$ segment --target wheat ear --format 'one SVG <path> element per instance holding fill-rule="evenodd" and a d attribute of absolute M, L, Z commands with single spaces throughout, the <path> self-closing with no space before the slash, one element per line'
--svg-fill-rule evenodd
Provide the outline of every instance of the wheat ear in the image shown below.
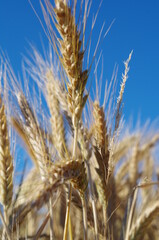
<path fill-rule="evenodd" d="M 35 159 L 36 165 L 40 171 L 41 177 L 43 180 L 47 179 L 47 181 L 49 176 L 48 173 L 48 166 L 51 165 L 51 162 L 48 149 L 45 142 L 42 132 L 38 125 L 35 114 L 34 114 L 29 105 L 24 95 L 20 92 L 17 95 L 17 97 L 20 109 L 23 115 L 24 120 L 21 120 L 23 119 L 19 117 L 19 118 L 16 122 L 16 126 L 19 126 L 18 129 L 21 129 L 22 134 L 23 132 L 24 140 L 28 140 L 24 142 L 29 144 L 29 150 L 31 147 L 31 152 L 32 152 Z M 50 220 L 50 232 L 51 240 L 53 240 L 53 222 L 52 201 L 52 197 L 50 192 Z"/>
<path fill-rule="evenodd" d="M 48 167 L 51 163 L 48 147 L 46 145 L 43 135 L 36 119 L 35 115 L 31 109 L 23 93 L 19 92 L 17 95 L 19 106 L 22 114 L 22 118 L 19 114 L 19 118 L 14 120 L 16 124 L 15 125 L 17 128 L 19 124 L 19 128 L 24 135 L 25 133 L 25 139 L 23 140 L 27 139 L 28 140 L 24 142 L 29 144 L 29 148 L 31 148 L 31 152 L 32 152 L 36 162 L 36 166 L 38 166 L 42 179 L 46 179 L 48 176 Z"/>
<path fill-rule="evenodd" d="M 47 100 L 51 116 L 50 120 L 51 122 L 52 130 L 53 142 L 58 152 L 60 158 L 64 158 L 66 155 L 67 151 L 65 135 L 63 119 L 62 115 L 60 111 L 60 103 L 58 98 L 58 94 L 61 95 L 62 93 L 63 92 L 56 93 L 56 88 L 57 84 L 55 82 L 57 81 L 53 75 L 54 74 L 50 71 L 48 71 L 46 75 L 46 79 L 47 79 L 46 83 L 47 93 Z"/>
<path fill-rule="evenodd" d="M 0 97 L 0 151 L 1 149 L 0 156 L 0 181 L 1 185 L 0 196 L 0 201 L 4 207 L 4 208 L 8 209 L 12 201 L 13 189 L 13 166 L 12 157 L 10 153 L 10 147 L 8 131 L 7 124 L 7 120 L 6 118 L 4 104 L 3 105 L 2 100 Z"/>
<path fill-rule="evenodd" d="M 0 193 L 0 201 L 3 206 L 4 212 L 4 216 L 6 224 L 8 225 L 8 209 L 10 206 L 12 202 L 13 188 L 13 164 L 12 157 L 10 153 L 10 146 L 8 130 L 7 125 L 7 121 L 6 117 L 4 103 L 3 105 L 2 100 L 0 96 L 0 186 L 1 184 Z"/>
<path fill-rule="evenodd" d="M 119 95 L 117 101 L 116 115 L 115 118 L 115 126 L 114 133 L 118 130 L 121 117 L 122 113 L 121 108 L 122 101 L 123 99 L 123 95 L 125 87 L 126 82 L 128 78 L 129 67 L 129 63 L 131 59 L 133 51 L 131 51 L 131 54 L 130 52 L 128 59 L 124 62 L 125 70 L 123 75 L 122 73 L 122 83 L 121 83 Z"/>
<path fill-rule="evenodd" d="M 103 205 L 104 221 L 104 226 L 106 230 L 106 228 L 107 216 L 106 218 L 107 213 L 108 191 L 108 187 L 107 187 L 110 175 L 109 174 L 109 152 L 107 126 L 106 127 L 105 115 L 103 109 L 103 107 L 100 107 L 98 102 L 96 100 L 93 105 L 94 128 L 94 138 L 95 142 L 94 147 L 96 159 L 98 163 L 99 167 L 99 168 L 95 169 L 99 177 L 100 183 L 98 184 L 98 188 L 99 198 Z"/>
<path fill-rule="evenodd" d="M 76 120 L 80 118 L 82 110 L 86 100 L 86 97 L 83 98 L 83 94 L 88 77 L 88 70 L 83 71 L 82 67 L 83 63 L 83 58 L 84 54 L 81 50 L 82 43 L 80 39 L 80 33 L 77 28 L 75 21 L 75 16 L 71 14 L 71 9 L 65 1 L 61 0 L 56 0 L 55 3 L 55 10 L 54 8 L 56 21 L 57 22 L 56 27 L 60 34 L 61 38 L 59 41 L 60 45 L 60 49 L 62 56 L 61 60 L 64 68 L 68 77 L 69 83 L 67 84 L 68 94 L 68 98 L 69 108 L 72 113 L 73 117 L 73 123 L 74 127 L 77 123 Z"/>
<path fill-rule="evenodd" d="M 77 145 L 78 125 L 78 120 L 80 119 L 83 107 L 84 107 L 87 97 L 87 96 L 82 97 L 84 92 L 85 87 L 88 77 L 88 70 L 83 71 L 82 67 L 83 63 L 83 58 L 84 54 L 81 50 L 82 43 L 80 40 L 80 33 L 77 28 L 75 21 L 75 16 L 71 14 L 71 9 L 66 1 L 60 0 L 56 0 L 54 9 L 56 22 L 57 22 L 56 27 L 61 37 L 59 40 L 60 50 L 62 56 L 61 61 L 63 65 L 65 71 L 68 77 L 69 82 L 67 83 L 68 97 L 67 96 L 69 110 L 72 114 L 72 121 L 74 128 L 74 136 L 73 159 L 76 154 Z M 66 213 L 66 222 L 64 232 L 64 239 L 66 239 L 70 205 L 72 190 L 71 191 L 72 186 L 70 185 L 68 205 Z M 87 238 L 87 232 L 85 232 L 85 238 Z M 87 220 L 83 221 L 87 223 Z"/>

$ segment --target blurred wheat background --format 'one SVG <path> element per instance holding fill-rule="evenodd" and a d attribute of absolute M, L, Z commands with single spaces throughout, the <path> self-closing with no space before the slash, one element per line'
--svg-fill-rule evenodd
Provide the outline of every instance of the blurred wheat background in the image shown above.
<path fill-rule="evenodd" d="M 159 233 L 159 189 L 158 147 L 159 135 L 157 125 L 151 126 L 147 121 L 141 128 L 140 123 L 134 128 L 128 121 L 128 117 L 123 114 L 132 111 L 124 110 L 127 103 L 136 104 L 138 91 L 143 95 L 145 81 L 138 82 L 134 91 L 128 91 L 127 84 L 129 74 L 131 79 L 131 64 L 133 65 L 134 52 L 127 45 L 127 55 L 121 68 L 116 65 L 111 70 L 110 80 L 105 80 L 105 63 L 102 48 L 109 37 L 116 22 L 113 18 L 99 27 L 99 23 L 105 2 L 95 7 L 91 1 L 44 0 L 39 2 L 40 10 L 33 1 L 27 2 L 46 39 L 45 39 L 40 49 L 31 42 L 23 59 L 21 74 L 14 74 L 15 63 L 10 61 L 5 51 L 1 50 L 0 67 L 0 172 L 0 235 L 1 239 L 52 239 L 80 239 L 136 240 L 158 239 Z M 148 94 L 144 100 L 145 107 L 152 110 L 154 106 L 150 105 Z M 150 117 L 154 119 L 154 112 Z M 31 21 L 28 27 L 32 28 Z"/>

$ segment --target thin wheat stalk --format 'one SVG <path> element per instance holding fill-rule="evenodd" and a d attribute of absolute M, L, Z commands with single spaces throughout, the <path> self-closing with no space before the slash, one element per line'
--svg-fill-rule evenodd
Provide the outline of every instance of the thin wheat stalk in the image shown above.
<path fill-rule="evenodd" d="M 87 208 L 86 199 L 85 195 L 82 199 L 81 197 L 82 202 L 83 212 L 83 220 L 86 222 L 83 222 L 84 234 L 84 240 L 87 240 L 88 238 L 88 231 L 87 216 Z"/>
<path fill-rule="evenodd" d="M 84 127 L 81 121 L 79 122 L 78 135 L 78 141 L 80 145 L 80 147 L 81 153 L 85 161 L 85 162 L 87 169 L 88 179 L 90 186 L 89 188 L 90 196 L 92 204 L 93 214 L 94 222 L 94 226 L 96 239 L 98 239 L 98 233 L 97 220 L 97 216 L 95 203 L 94 194 L 94 189 L 91 174 L 90 165 L 89 161 L 92 153 L 92 150 L 89 145 L 90 145 L 90 143 L 88 139 L 88 130 L 85 128 Z"/>
<path fill-rule="evenodd" d="M 72 227 L 71 217 L 69 215 L 69 228 L 68 226 L 69 230 L 69 234 L 70 240 L 73 240 L 73 236 Z"/>
<path fill-rule="evenodd" d="M 53 240 L 54 238 L 53 223 L 53 207 L 52 209 L 53 201 L 53 197 L 51 193 L 50 192 L 49 203 L 50 217 L 50 240 Z"/>
<path fill-rule="evenodd" d="M 69 221 L 70 217 L 70 208 L 71 202 L 72 190 L 72 186 L 70 183 L 69 188 L 68 196 L 67 200 L 66 209 L 65 224 L 63 238 L 63 240 L 67 239 L 67 236 L 68 226 L 70 219 Z M 77 148 L 77 139 L 78 129 L 77 127 L 75 128 L 74 137 L 73 152 L 73 157 L 74 159 L 76 154 Z"/>
<path fill-rule="evenodd" d="M 136 203 L 138 191 L 138 187 L 137 190 L 136 188 L 133 196 L 133 200 L 132 201 L 130 210 L 127 223 L 126 225 L 126 229 L 125 240 L 129 240 L 129 233 L 131 228 L 133 216 L 134 211 Z"/>
<path fill-rule="evenodd" d="M 90 184 L 90 188 L 89 188 L 91 200 L 92 202 L 93 216 L 94 222 L 95 236 L 96 240 L 98 240 L 98 228 L 97 213 L 95 201 L 95 199 L 94 195 L 95 197 L 94 191 L 92 178 L 90 169 L 89 162 L 86 162 L 87 169 L 89 182 Z"/>
<path fill-rule="evenodd" d="M 65 224 L 63 238 L 63 240 L 66 240 L 67 238 L 68 227 L 70 215 L 70 208 L 71 202 L 72 190 L 72 186 L 70 183 L 69 188 L 69 189 L 66 205 L 66 209 Z"/>

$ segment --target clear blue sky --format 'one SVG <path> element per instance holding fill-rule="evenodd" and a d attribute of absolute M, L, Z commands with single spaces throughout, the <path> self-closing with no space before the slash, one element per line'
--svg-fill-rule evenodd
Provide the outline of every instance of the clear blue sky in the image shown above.
<path fill-rule="evenodd" d="M 119 66 L 118 77 L 118 81 L 121 81 L 121 74 L 124 70 L 123 65 L 123 61 L 126 60 L 132 48 L 134 51 L 130 65 L 129 77 L 124 95 L 124 111 L 125 119 L 129 119 L 131 114 L 136 121 L 140 113 L 141 121 L 143 124 L 149 117 L 153 122 L 159 115 L 159 38 L 159 0 L 104 0 L 98 17 L 96 28 L 93 35 L 96 39 L 103 21 L 105 20 L 107 28 L 114 18 L 116 19 L 108 35 L 103 42 L 101 47 L 103 50 L 104 68 L 103 79 L 110 79 L 116 62 Z M 21 66 L 22 54 L 26 54 L 29 47 L 29 42 L 33 43 L 39 50 L 41 47 L 41 40 L 47 44 L 47 40 L 42 29 L 39 22 L 27 0 L 6 0 L 4 1 L 0 1 L 0 46 L 8 55 L 13 68 L 16 73 L 20 72 Z M 39 14 L 40 14 L 39 0 L 32 0 L 33 5 Z M 93 0 L 92 12 L 96 12 L 100 1 L 96 0 Z"/>

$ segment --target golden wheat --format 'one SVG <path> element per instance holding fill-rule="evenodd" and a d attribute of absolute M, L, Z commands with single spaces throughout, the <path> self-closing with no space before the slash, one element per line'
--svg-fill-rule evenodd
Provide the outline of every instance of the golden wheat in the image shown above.
<path fill-rule="evenodd" d="M 124 63 L 125 67 L 118 98 L 116 102 L 115 89 L 116 72 L 114 72 L 110 85 L 105 87 L 104 105 L 98 100 L 101 99 L 98 80 L 96 75 L 96 96 L 93 102 L 91 92 L 86 92 L 86 86 L 92 65 L 85 68 L 84 58 L 89 58 L 85 44 L 85 32 L 87 28 L 86 22 L 90 9 L 91 1 L 78 1 L 56 0 L 52 3 L 48 0 L 44 0 L 41 5 L 47 27 L 45 31 L 51 44 L 48 58 L 43 59 L 39 52 L 32 47 L 33 55 L 32 59 L 25 62 L 28 74 L 34 79 L 40 93 L 34 96 L 35 102 L 28 98 L 30 89 L 28 85 L 26 92 L 22 90 L 6 59 L 6 69 L 0 68 L 1 85 L 2 97 L 8 89 L 10 97 L 3 102 L 0 96 L 0 202 L 3 207 L 0 211 L 0 217 L 2 221 L 0 228 L 0 237 L 5 240 L 40 239 L 61 239 L 80 240 L 84 239 L 133 240 L 157 240 L 159 233 L 158 223 L 159 211 L 159 189 L 158 174 L 155 161 L 156 156 L 152 151 L 158 146 L 159 138 L 158 130 L 149 134 L 141 130 L 130 133 L 129 126 L 122 126 L 122 105 L 126 82 L 128 78 L 129 64 L 132 56 L 132 52 Z M 11 155 L 10 145 L 13 146 L 14 141 L 9 131 L 11 127 L 16 131 L 15 164 L 19 164 L 16 159 L 25 160 L 24 152 L 18 156 L 19 144 L 25 148 L 34 166 L 23 174 L 20 183 L 13 182 L 13 159 Z M 53 65 L 52 58 L 52 52 L 57 61 Z M 94 60 L 99 44 L 98 42 L 92 62 Z M 89 98 L 89 105 L 85 104 Z M 3 83 L 8 80 L 7 86 Z"/>

